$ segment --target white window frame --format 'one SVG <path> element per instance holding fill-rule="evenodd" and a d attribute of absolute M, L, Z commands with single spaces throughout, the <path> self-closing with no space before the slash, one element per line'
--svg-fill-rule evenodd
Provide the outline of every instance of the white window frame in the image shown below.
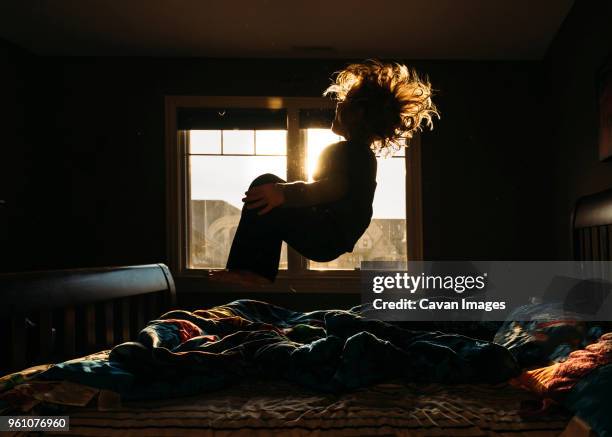
<path fill-rule="evenodd" d="M 283 109 L 287 110 L 287 181 L 306 180 L 306 166 L 300 164 L 306 162 L 305 149 L 300 138 L 299 111 L 303 109 L 334 109 L 335 103 L 328 98 L 308 97 L 172 96 L 165 96 L 166 180 L 167 258 L 170 269 L 176 278 L 196 278 L 206 284 L 207 291 L 241 291 L 238 287 L 208 282 L 208 274 L 212 269 L 188 269 L 189 219 L 189 170 L 188 155 L 183 142 L 179 141 L 177 126 L 177 112 L 179 108 L 250 108 Z M 307 270 L 307 260 L 288 246 L 288 269 L 280 271 L 274 284 L 256 289 L 265 292 L 275 291 L 336 292 L 359 293 L 361 273 L 357 270 Z M 421 146 L 420 137 L 417 133 L 412 139 L 405 155 L 406 169 L 406 209 L 407 257 L 408 261 L 423 259 L 421 163 Z M 288 156 L 296 156 L 299 158 L 290 160 Z"/>

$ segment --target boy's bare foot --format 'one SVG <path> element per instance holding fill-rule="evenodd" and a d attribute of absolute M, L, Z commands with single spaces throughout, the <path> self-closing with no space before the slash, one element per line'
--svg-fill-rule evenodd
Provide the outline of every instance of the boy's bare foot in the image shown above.
<path fill-rule="evenodd" d="M 209 272 L 208 278 L 217 282 L 235 284 L 247 287 L 250 286 L 262 286 L 271 284 L 271 281 L 264 277 L 252 272 L 243 270 L 222 270 L 218 271 Z"/>

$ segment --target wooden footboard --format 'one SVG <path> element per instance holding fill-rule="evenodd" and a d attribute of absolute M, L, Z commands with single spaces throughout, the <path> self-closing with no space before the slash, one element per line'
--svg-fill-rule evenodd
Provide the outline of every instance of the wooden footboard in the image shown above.
<path fill-rule="evenodd" d="M 61 361 L 94 351 L 111 347 L 115 344 L 133 339 L 146 322 L 175 307 L 176 299 L 175 285 L 169 270 L 164 264 L 8 274 L 0 275 L 0 317 L 3 351 L 0 355 L 0 375 L 40 363 Z"/>

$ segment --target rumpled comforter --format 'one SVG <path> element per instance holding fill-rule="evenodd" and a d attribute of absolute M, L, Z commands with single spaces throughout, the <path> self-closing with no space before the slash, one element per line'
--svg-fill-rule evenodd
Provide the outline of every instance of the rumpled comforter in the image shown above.
<path fill-rule="evenodd" d="M 122 399 L 150 399 L 190 395 L 227 386 L 245 378 L 268 378 L 289 380 L 319 391 L 339 392 L 389 380 L 447 383 L 499 383 L 518 375 L 520 371 L 516 361 L 506 348 L 496 344 L 456 334 L 409 330 L 363 316 L 358 308 L 349 311 L 325 310 L 303 313 L 253 300 L 239 300 L 216 308 L 191 312 L 179 310 L 169 312 L 150 322 L 140 333 L 136 342 L 123 343 L 112 349 L 108 359 L 70 361 L 53 366 L 38 376 L 39 379 L 71 381 L 120 393 Z"/>

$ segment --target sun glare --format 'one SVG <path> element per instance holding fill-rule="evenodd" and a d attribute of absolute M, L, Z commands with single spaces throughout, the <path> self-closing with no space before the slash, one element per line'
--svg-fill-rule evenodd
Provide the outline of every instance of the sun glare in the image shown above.
<path fill-rule="evenodd" d="M 316 129 L 312 128 L 307 130 L 306 136 L 307 152 L 307 173 L 308 181 L 313 181 L 313 175 L 316 169 L 319 156 L 324 148 L 330 144 L 340 141 L 343 138 L 335 134 L 329 129 Z"/>

